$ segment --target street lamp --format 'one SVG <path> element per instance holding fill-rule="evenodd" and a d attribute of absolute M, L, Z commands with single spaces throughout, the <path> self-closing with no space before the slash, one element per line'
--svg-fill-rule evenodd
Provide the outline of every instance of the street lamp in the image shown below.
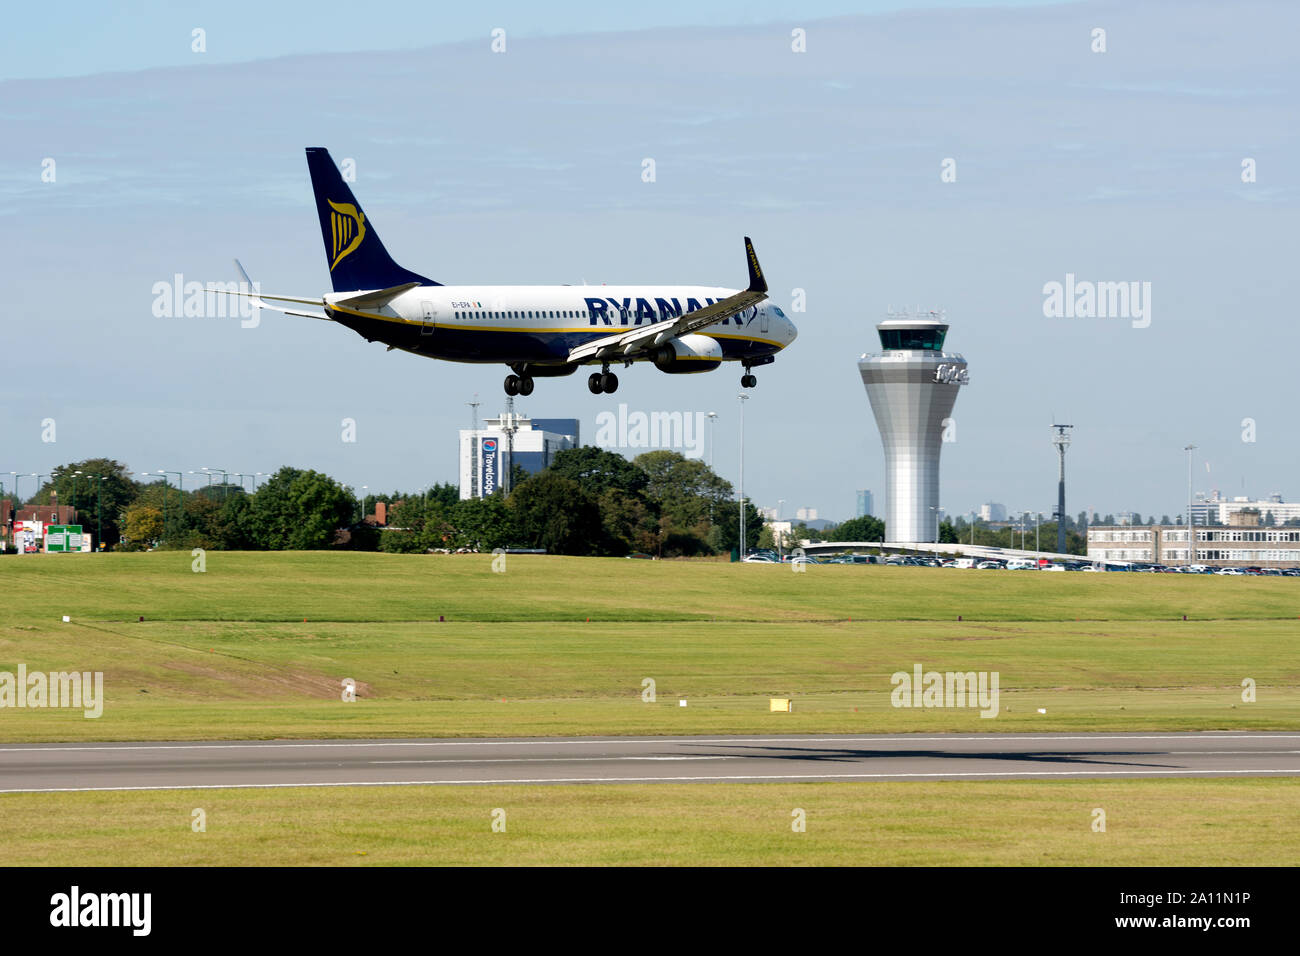
<path fill-rule="evenodd" d="M 184 505 L 183 492 L 183 473 L 179 471 L 173 472 L 159 469 L 157 473 L 164 476 L 164 490 L 163 488 L 164 504 L 166 500 L 167 488 L 166 475 L 175 474 L 178 476 L 178 496 L 180 508 L 177 515 L 183 514 Z M 166 533 L 166 513 L 164 507 L 164 536 Z"/>
<path fill-rule="evenodd" d="M 102 492 L 103 482 L 107 480 L 107 476 L 96 474 L 86 474 L 86 479 L 96 478 L 96 514 L 97 532 L 95 538 L 95 545 L 92 550 L 102 550 Z"/>
<path fill-rule="evenodd" d="M 1188 454 L 1188 504 L 1187 509 L 1188 547 L 1188 558 L 1187 563 L 1189 567 L 1195 562 L 1195 555 L 1194 534 L 1192 513 L 1193 483 L 1192 475 L 1193 451 L 1198 447 L 1193 444 L 1188 444 L 1184 449 Z"/>
<path fill-rule="evenodd" d="M 740 471 L 739 552 L 741 560 L 745 558 L 746 550 L 745 502 L 744 493 L 744 414 L 745 402 L 749 399 L 748 395 L 741 393 L 738 397 L 740 404 Z"/>
<path fill-rule="evenodd" d="M 202 471 L 206 473 L 210 471 L 213 475 L 216 473 L 220 473 L 223 479 L 222 484 L 222 500 L 224 501 L 226 494 L 226 486 L 228 482 L 229 473 L 225 470 L 221 468 L 215 468 L 209 469 L 208 466 L 201 466 Z"/>
<path fill-rule="evenodd" d="M 714 426 L 718 417 L 717 412 L 711 411 L 707 413 L 710 425 L 709 452 L 709 466 L 712 471 L 714 464 L 713 450 L 714 444 Z"/>
<path fill-rule="evenodd" d="M 1042 513 L 1036 513 L 1036 523 L 1035 527 L 1036 535 L 1036 552 L 1041 554 L 1040 537 L 1040 526 Z"/>

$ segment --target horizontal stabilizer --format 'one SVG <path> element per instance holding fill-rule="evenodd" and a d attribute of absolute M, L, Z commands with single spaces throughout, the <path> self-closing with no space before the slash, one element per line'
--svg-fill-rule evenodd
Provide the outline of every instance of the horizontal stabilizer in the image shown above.
<path fill-rule="evenodd" d="M 331 304 L 337 304 L 359 309 L 376 308 L 386 304 L 394 298 L 409 290 L 420 287 L 421 283 L 415 282 L 409 282 L 372 292 L 367 292 L 353 296 L 336 300 Z"/>

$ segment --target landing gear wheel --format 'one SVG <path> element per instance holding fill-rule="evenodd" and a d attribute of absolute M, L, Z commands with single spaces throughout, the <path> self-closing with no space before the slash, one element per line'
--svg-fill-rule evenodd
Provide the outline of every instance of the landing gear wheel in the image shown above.
<path fill-rule="evenodd" d="M 593 373 L 589 376 L 588 383 L 589 390 L 594 394 L 600 394 L 602 391 L 602 377 L 601 373 Z"/>
<path fill-rule="evenodd" d="M 756 387 L 757 381 L 756 376 L 748 373 L 742 376 L 741 383 L 742 387 L 748 389 Z"/>
<path fill-rule="evenodd" d="M 522 396 L 528 396 L 532 394 L 534 387 L 534 381 L 532 377 L 526 375 L 520 377 L 518 383 L 518 393 Z"/>
<path fill-rule="evenodd" d="M 504 382 L 504 390 L 508 396 L 514 396 L 520 393 L 521 379 L 517 376 L 513 374 L 507 376 Z"/>
<path fill-rule="evenodd" d="M 601 390 L 607 394 L 612 394 L 617 391 L 618 385 L 618 377 L 613 373 L 605 373 L 600 376 L 600 382 Z"/>

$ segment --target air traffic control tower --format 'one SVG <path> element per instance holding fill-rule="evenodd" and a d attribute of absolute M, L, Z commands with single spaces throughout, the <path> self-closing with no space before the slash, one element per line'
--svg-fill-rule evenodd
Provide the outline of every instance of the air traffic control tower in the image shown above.
<path fill-rule="evenodd" d="M 945 429 L 951 416 L 959 387 L 968 382 L 967 362 L 959 353 L 944 351 L 944 340 L 949 327 L 942 312 L 890 312 L 878 326 L 882 352 L 863 354 L 858 365 L 880 433 L 885 457 L 885 539 L 894 542 L 932 542 L 938 540 L 939 513 L 939 464 Z"/>

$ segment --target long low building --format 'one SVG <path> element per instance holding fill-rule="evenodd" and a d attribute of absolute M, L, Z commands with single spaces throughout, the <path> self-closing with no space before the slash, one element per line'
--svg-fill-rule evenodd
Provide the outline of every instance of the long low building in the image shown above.
<path fill-rule="evenodd" d="M 1300 527 L 1264 527 L 1245 525 L 1195 527 L 1195 555 L 1189 563 L 1217 566 L 1300 567 Z M 1189 564 L 1188 529 L 1184 526 L 1093 526 L 1088 529 L 1088 559 L 1098 561 L 1118 561 L 1178 565 Z"/>

